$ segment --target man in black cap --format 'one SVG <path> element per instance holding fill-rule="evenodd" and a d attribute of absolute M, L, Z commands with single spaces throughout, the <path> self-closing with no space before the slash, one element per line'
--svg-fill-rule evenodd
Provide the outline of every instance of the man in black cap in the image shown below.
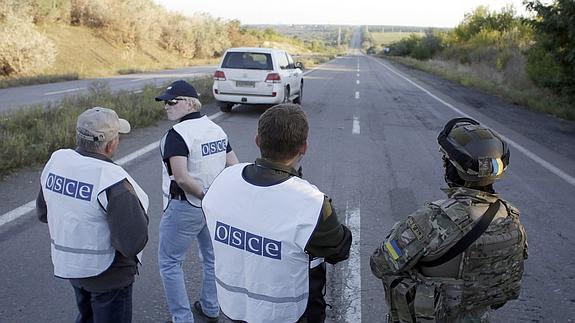
<path fill-rule="evenodd" d="M 206 116 L 200 113 L 201 106 L 196 89 L 183 79 L 170 84 L 162 94 L 154 99 L 164 102 L 168 119 L 177 122 L 162 138 L 160 146 L 163 163 L 163 202 L 164 214 L 161 220 L 159 234 L 159 265 L 167 302 L 173 322 L 194 322 L 185 285 L 182 265 L 193 238 L 197 239 L 203 267 L 203 280 L 200 298 L 193 306 L 196 312 L 209 322 L 216 322 L 219 315 L 219 305 L 217 299 L 214 269 L 214 253 L 201 205 L 204 194 L 216 176 L 227 166 L 239 163 L 229 143 L 226 133 Z"/>

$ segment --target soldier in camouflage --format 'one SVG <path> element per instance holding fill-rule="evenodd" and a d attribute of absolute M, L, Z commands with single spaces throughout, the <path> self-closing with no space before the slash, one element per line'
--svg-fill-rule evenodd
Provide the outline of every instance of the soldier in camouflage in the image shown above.
<path fill-rule="evenodd" d="M 383 281 L 388 310 L 388 322 L 488 322 L 488 310 L 500 308 L 509 300 L 519 298 L 524 261 L 527 257 L 527 241 L 525 231 L 519 220 L 519 211 L 508 202 L 501 199 L 493 189 L 493 183 L 502 177 L 509 162 L 509 150 L 506 143 L 495 133 L 469 118 L 457 118 L 448 122 L 438 138 L 444 161 L 447 199 L 428 203 L 401 222 L 396 223 L 383 243 L 372 255 L 370 263 L 373 274 Z"/>

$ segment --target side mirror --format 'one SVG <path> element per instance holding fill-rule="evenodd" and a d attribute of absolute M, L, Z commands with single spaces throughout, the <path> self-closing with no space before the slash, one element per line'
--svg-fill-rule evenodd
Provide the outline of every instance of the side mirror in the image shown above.
<path fill-rule="evenodd" d="M 297 68 L 303 70 L 304 70 L 304 66 L 303 63 L 299 62 L 295 62 L 295 68 Z"/>

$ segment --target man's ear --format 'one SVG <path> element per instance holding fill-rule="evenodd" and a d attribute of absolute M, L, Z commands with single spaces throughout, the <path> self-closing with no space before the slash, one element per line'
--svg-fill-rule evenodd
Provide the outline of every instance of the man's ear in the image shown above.
<path fill-rule="evenodd" d="M 256 134 L 255 139 L 255 144 L 258 146 L 256 147 L 260 147 L 260 141 L 259 134 Z"/>
<path fill-rule="evenodd" d="M 111 159 L 111 156 L 113 156 L 117 149 L 117 147 L 119 143 L 119 137 L 116 138 L 107 142 L 104 148 L 105 155 L 109 156 Z"/>
<path fill-rule="evenodd" d="M 308 147 L 308 143 L 306 139 L 306 142 L 301 146 L 300 147 L 299 152 L 301 155 L 305 155 L 306 152 Z"/>

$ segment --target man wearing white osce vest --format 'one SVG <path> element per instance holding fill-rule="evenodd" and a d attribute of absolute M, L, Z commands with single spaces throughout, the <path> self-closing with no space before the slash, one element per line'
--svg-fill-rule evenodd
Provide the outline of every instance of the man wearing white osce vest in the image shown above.
<path fill-rule="evenodd" d="M 324 322 L 326 304 L 322 293 L 326 280 L 325 261 L 332 264 L 347 259 L 351 243 L 351 233 L 344 225 L 340 224 L 328 198 L 318 188 L 301 178 L 301 169 L 296 170 L 307 148 L 308 122 L 305 114 L 297 104 L 282 104 L 269 109 L 261 115 L 258 124 L 258 132 L 255 140 L 262 156 L 253 164 L 241 164 L 227 168 L 214 180 L 203 201 L 202 205 L 214 245 L 217 289 L 222 312 L 233 320 L 253 323 L 262 322 Z"/>
<path fill-rule="evenodd" d="M 108 108 L 95 107 L 85 111 L 77 119 L 77 149 L 61 149 L 54 152 L 44 168 L 41 177 L 41 190 L 37 198 L 37 211 L 40 221 L 48 223 L 51 240 L 51 253 L 55 277 L 69 279 L 74 289 L 79 313 L 75 322 L 132 322 L 132 286 L 139 261 L 140 254 L 148 240 L 147 230 L 148 218 L 146 214 L 148 203 L 147 195 L 125 170 L 112 162 L 111 158 L 117 150 L 119 143 L 119 133 L 128 133 L 131 127 L 126 120 L 118 118 L 116 112 Z"/>
<path fill-rule="evenodd" d="M 218 174 L 228 165 L 237 164 L 237 158 L 230 145 L 226 134 L 221 128 L 200 112 L 201 106 L 196 89 L 185 81 L 181 80 L 171 83 L 162 95 L 156 97 L 156 101 L 163 101 L 169 121 L 178 121 L 161 140 L 160 148 L 163 162 L 163 176 L 164 214 L 160 222 L 158 259 L 168 307 L 173 322 L 194 322 L 183 273 L 182 265 L 193 239 L 197 239 L 203 267 L 202 286 L 199 301 L 194 302 L 193 309 L 208 322 L 216 322 L 219 315 L 219 308 L 214 277 L 214 257 L 212 245 L 201 206 L 204 193 Z"/>

